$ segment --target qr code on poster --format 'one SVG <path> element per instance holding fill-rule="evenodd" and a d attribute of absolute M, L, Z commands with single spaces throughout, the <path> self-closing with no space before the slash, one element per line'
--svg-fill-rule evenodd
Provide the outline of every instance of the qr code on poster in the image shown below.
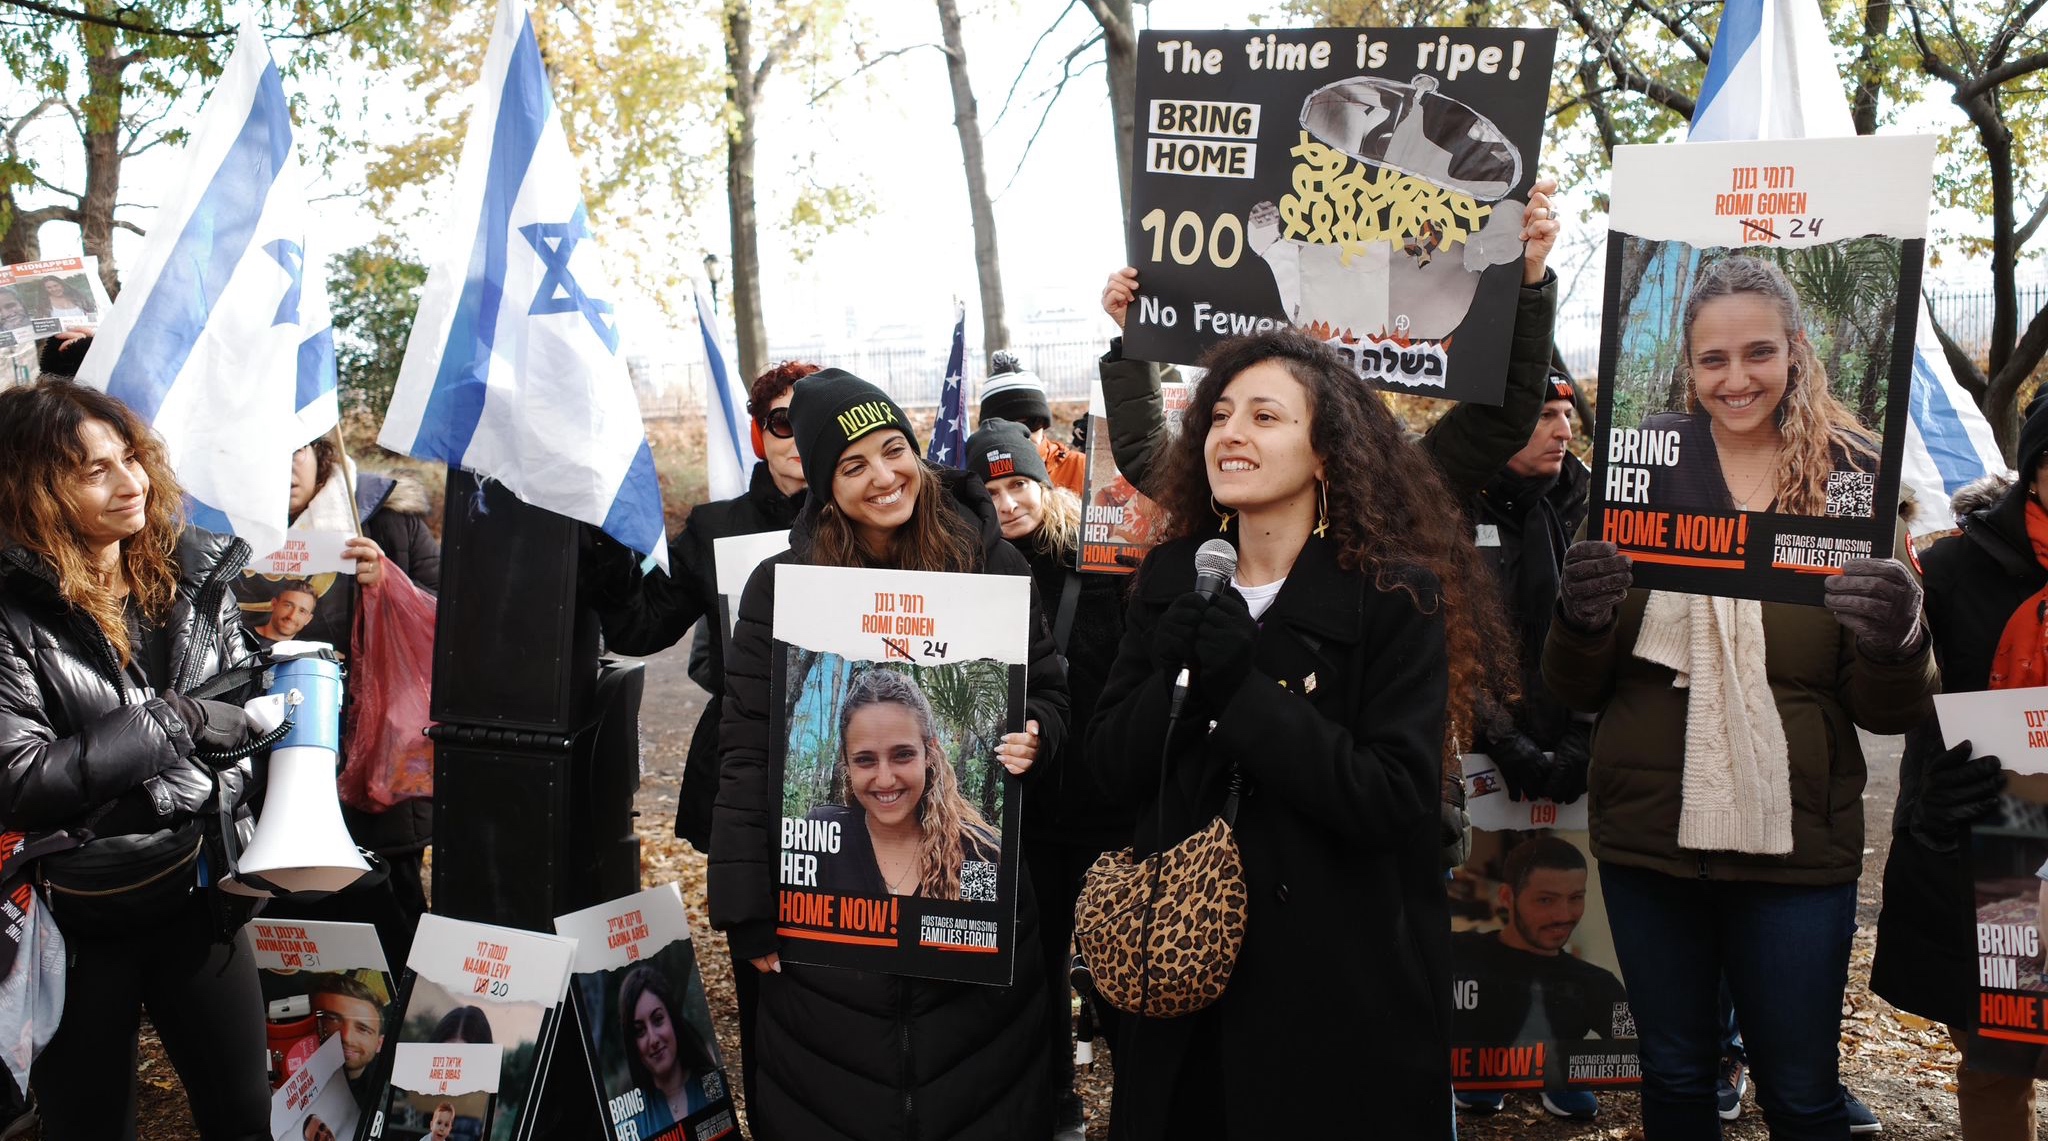
<path fill-rule="evenodd" d="M 1611 1019 L 1611 1038 L 1636 1038 L 1638 1034 L 1630 1005 L 1624 1002 L 1613 1004 Z"/>
<path fill-rule="evenodd" d="M 967 860 L 962 865 L 960 898 L 965 901 L 995 901 L 998 896 L 998 865 L 989 861 Z"/>
<path fill-rule="evenodd" d="M 1874 514 L 1875 473 L 1834 471 L 1829 473 L 1826 488 L 1826 516 L 1831 517 L 1868 518 Z"/>

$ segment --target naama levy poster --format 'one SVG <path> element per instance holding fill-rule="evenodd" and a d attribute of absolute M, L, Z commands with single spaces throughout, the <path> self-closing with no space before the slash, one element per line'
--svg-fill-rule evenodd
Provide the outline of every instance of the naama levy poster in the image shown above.
<path fill-rule="evenodd" d="M 771 738 L 782 746 L 778 923 L 782 957 L 788 961 L 1001 985 L 1011 980 L 1019 867 L 1017 785 L 994 757 L 1004 733 L 1022 730 L 1031 581 L 1023 577 L 776 565 L 775 660 L 771 683 Z"/>

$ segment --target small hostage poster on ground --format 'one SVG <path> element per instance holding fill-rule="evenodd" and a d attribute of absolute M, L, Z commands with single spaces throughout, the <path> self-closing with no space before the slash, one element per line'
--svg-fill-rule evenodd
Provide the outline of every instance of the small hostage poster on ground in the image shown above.
<path fill-rule="evenodd" d="M 1583 799 L 1563 806 L 1547 801 L 1512 801 L 1489 759 L 1468 755 L 1464 774 L 1473 821 L 1471 855 L 1451 877 L 1453 1004 L 1451 1064 L 1455 1089 L 1478 1092 L 1632 1088 L 1640 1079 L 1635 1028 L 1590 856 Z M 1544 827 L 1548 822 L 1577 828 Z"/>
<path fill-rule="evenodd" d="M 739 1134 L 697 960 L 689 922 L 677 885 L 671 883 L 556 918 L 556 933 L 576 941 L 571 990 L 603 1115 L 604 1136 L 613 1141 L 710 1141 Z"/>
<path fill-rule="evenodd" d="M 783 747 L 778 931 L 784 960 L 999 985 L 1011 980 L 1018 881 L 1018 796 L 994 752 L 1003 735 L 1023 728 L 1030 581 L 1024 577 L 778 565 L 773 626 L 776 668 L 771 676 L 773 739 Z"/>
<path fill-rule="evenodd" d="M 1192 364 L 1216 340 L 1281 324 L 1294 325 L 1334 345 L 1365 377 L 1388 390 L 1500 404 L 1521 274 L 1523 214 L 1542 140 L 1556 32 L 1545 29 L 1413 29 L 1145 32 L 1138 46 L 1135 135 L 1127 250 L 1142 287 L 1126 321 L 1125 353 L 1135 359 Z"/>
<path fill-rule="evenodd" d="M 1853 558 L 1890 556 L 1908 408 L 1915 328 L 1935 139 L 1904 136 L 1630 146 L 1615 153 L 1590 536 L 1614 543 L 1634 561 L 1635 585 L 1697 594 L 1819 604 L 1825 577 Z"/>
<path fill-rule="evenodd" d="M 2041 932 L 2044 911 L 2048 911 L 2048 833 L 2000 827 L 1978 827 L 1971 836 L 1971 865 L 1979 987 L 1976 1031 L 1986 1038 L 2048 1045 L 2048 973 L 2044 973 Z"/>

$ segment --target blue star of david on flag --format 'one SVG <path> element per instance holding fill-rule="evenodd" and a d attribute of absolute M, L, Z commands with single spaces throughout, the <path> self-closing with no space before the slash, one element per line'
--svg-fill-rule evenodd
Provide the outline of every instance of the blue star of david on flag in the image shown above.
<path fill-rule="evenodd" d="M 575 279 L 569 265 L 577 244 L 591 235 L 585 206 L 581 202 L 567 223 L 535 223 L 519 227 L 520 233 L 527 239 L 543 262 L 545 273 L 528 315 L 543 315 L 581 312 L 609 351 L 616 353 L 620 336 L 612 320 L 613 306 L 607 301 L 590 298 Z"/>
<path fill-rule="evenodd" d="M 286 239 L 279 239 L 266 244 L 264 249 L 290 276 L 290 284 L 280 303 L 272 322 L 272 326 L 299 323 L 304 269 L 304 253 L 299 244 Z"/>

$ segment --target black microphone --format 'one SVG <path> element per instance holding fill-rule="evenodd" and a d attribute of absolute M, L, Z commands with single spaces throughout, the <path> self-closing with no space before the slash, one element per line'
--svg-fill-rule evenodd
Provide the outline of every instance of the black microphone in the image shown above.
<path fill-rule="evenodd" d="M 1207 541 L 1198 548 L 1194 560 L 1196 574 L 1195 593 L 1212 601 L 1226 588 L 1234 575 L 1238 560 L 1237 549 L 1225 539 L 1215 538 Z M 1190 669 L 1184 665 L 1179 672 L 1174 683 L 1170 706 L 1170 725 L 1177 722 L 1191 682 Z"/>

